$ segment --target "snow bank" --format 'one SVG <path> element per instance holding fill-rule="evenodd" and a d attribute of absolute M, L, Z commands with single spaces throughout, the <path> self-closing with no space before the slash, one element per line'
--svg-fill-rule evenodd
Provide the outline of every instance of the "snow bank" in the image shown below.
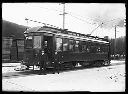
<path fill-rule="evenodd" d="M 114 66 L 103 67 L 93 68 L 88 68 L 79 70 L 69 71 L 65 72 L 67 71 L 62 72 L 59 74 L 55 73 L 57 74 L 38 75 L 30 75 L 23 77 L 7 79 L 3 79 L 2 82 L 2 89 L 4 90 L 21 91 L 41 91 L 39 92 L 48 91 L 83 91 L 100 92 L 118 92 L 125 91 L 125 64 L 120 64 L 122 65 Z"/>

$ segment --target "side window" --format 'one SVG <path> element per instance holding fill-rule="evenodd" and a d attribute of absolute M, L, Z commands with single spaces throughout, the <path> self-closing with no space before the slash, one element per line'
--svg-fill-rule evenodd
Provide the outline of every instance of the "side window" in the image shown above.
<path fill-rule="evenodd" d="M 105 53 L 104 47 L 106 46 L 103 44 L 101 46 L 101 53 Z"/>
<path fill-rule="evenodd" d="M 101 47 L 102 45 L 98 43 L 96 43 L 96 53 L 101 53 Z"/>
<path fill-rule="evenodd" d="M 62 38 L 56 38 L 56 50 L 57 52 L 62 51 Z"/>
<path fill-rule="evenodd" d="M 74 51 L 74 41 L 70 39 L 69 42 L 69 51 Z"/>
<path fill-rule="evenodd" d="M 109 52 L 108 51 L 108 46 L 106 44 L 104 48 L 105 53 Z"/>
<path fill-rule="evenodd" d="M 33 42 L 32 41 L 32 36 L 30 36 L 26 38 L 25 45 L 26 48 L 32 48 L 33 43 L 32 45 Z"/>
<path fill-rule="evenodd" d="M 33 48 L 39 48 L 40 50 L 41 46 L 41 36 L 34 36 L 34 39 Z"/>
<path fill-rule="evenodd" d="M 87 42 L 87 50 L 86 48 L 87 52 L 89 52 L 91 51 L 91 42 Z"/>
<path fill-rule="evenodd" d="M 79 41 L 75 41 L 75 52 L 79 52 Z"/>
<path fill-rule="evenodd" d="M 96 53 L 97 51 L 97 47 L 93 45 L 92 47 L 91 45 L 91 51 L 92 53 Z"/>
<path fill-rule="evenodd" d="M 68 39 L 67 38 L 63 38 L 63 51 L 68 51 Z"/>
<path fill-rule="evenodd" d="M 82 44 L 82 52 L 86 52 L 87 50 L 87 46 L 85 41 L 82 41 L 81 46 Z"/>
<path fill-rule="evenodd" d="M 96 51 L 96 46 L 92 41 L 90 44 L 90 51 L 91 53 L 95 53 Z"/>
<path fill-rule="evenodd" d="M 99 50 L 101 53 L 107 53 L 108 51 L 108 46 L 104 44 L 102 44 Z"/>

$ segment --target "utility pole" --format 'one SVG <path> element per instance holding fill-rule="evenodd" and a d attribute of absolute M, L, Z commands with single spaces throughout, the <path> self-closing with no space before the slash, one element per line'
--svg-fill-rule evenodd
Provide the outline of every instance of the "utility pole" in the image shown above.
<path fill-rule="evenodd" d="M 115 26 L 115 44 L 114 49 L 115 47 L 114 52 L 115 57 L 116 55 L 116 24 Z M 115 58 L 116 60 L 116 57 Z"/>
<path fill-rule="evenodd" d="M 28 25 L 28 19 L 26 17 L 25 20 L 27 23 L 27 27 Z M 27 31 L 27 28 L 26 29 Z"/>
<path fill-rule="evenodd" d="M 63 4 L 63 29 L 65 29 L 65 26 L 64 28 L 65 24 L 65 4 Z"/>
<path fill-rule="evenodd" d="M 62 15 L 63 15 L 63 31 L 65 28 L 65 14 L 67 14 L 65 11 L 65 3 L 61 3 L 63 4 L 63 14 L 59 14 Z"/>

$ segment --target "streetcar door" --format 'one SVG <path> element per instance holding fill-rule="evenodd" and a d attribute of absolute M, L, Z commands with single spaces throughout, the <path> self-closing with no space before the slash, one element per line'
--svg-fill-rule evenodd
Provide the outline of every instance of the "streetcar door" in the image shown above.
<path fill-rule="evenodd" d="M 42 45 L 41 47 L 42 43 L 43 37 L 44 36 L 38 35 L 39 36 L 35 35 L 33 37 L 33 53 L 34 51 L 33 56 L 34 56 L 33 59 L 35 61 L 32 61 L 36 64 L 38 64 L 39 60 L 39 57 L 41 52 L 39 51 L 42 51 Z"/>
<path fill-rule="evenodd" d="M 44 53 L 46 53 L 48 57 L 48 61 L 51 62 L 55 59 L 53 58 L 54 56 L 54 43 L 53 45 L 54 37 L 52 36 L 44 35 L 43 43 L 43 47 L 42 47 L 44 51 Z"/>

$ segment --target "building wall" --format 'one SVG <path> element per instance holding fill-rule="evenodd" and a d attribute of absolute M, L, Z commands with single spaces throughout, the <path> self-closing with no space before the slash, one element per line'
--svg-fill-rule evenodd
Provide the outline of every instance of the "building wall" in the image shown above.
<path fill-rule="evenodd" d="M 10 51 L 12 44 L 12 40 L 14 40 L 10 37 L 3 37 L 2 40 L 2 61 L 9 61 L 11 59 L 10 56 L 11 51 Z"/>
<path fill-rule="evenodd" d="M 19 61 L 23 59 L 24 49 L 24 39 L 14 39 L 10 37 L 3 37 L 2 40 L 2 61 L 4 62 Z"/>

